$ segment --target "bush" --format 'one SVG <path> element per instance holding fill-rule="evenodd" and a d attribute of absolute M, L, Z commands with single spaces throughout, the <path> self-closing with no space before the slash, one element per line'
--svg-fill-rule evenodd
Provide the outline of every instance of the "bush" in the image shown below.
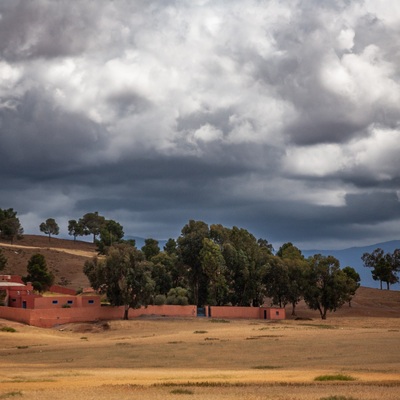
<path fill-rule="evenodd" d="M 166 296 L 161 294 L 157 295 L 156 295 L 154 300 L 154 304 L 157 305 L 164 305 L 166 302 Z"/>
<path fill-rule="evenodd" d="M 171 305 L 188 305 L 189 303 L 187 295 L 187 290 L 183 288 L 179 287 L 175 288 L 172 288 L 168 293 L 166 301 L 166 304 Z"/>
<path fill-rule="evenodd" d="M 16 330 L 14 328 L 6 326 L 4 326 L 0 328 L 0 331 L 5 332 L 16 332 Z"/>
<path fill-rule="evenodd" d="M 353 377 L 348 375 L 339 374 L 335 374 L 337 375 L 326 375 L 316 376 L 318 377 L 314 378 L 314 381 L 352 381 L 357 380 Z"/>
<path fill-rule="evenodd" d="M 332 396 L 320 398 L 320 400 L 357 400 L 357 399 L 353 397 L 339 396 L 334 395 L 336 396 Z"/>

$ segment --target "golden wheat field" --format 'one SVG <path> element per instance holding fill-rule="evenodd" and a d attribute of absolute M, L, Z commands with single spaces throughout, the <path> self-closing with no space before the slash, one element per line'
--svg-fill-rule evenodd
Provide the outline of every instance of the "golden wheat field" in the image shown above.
<path fill-rule="evenodd" d="M 400 399 L 400 318 L 356 318 L 352 317 L 327 320 L 289 320 L 277 322 L 259 320 L 234 320 L 143 318 L 133 320 L 91 324 L 73 324 L 52 329 L 42 329 L 0 320 L 0 399 L 12 398 L 31 399 L 226 399 L 308 399 Z M 318 376 L 327 376 L 333 380 L 315 381 Z M 8 328 L 14 328 L 16 332 L 7 332 Z"/>

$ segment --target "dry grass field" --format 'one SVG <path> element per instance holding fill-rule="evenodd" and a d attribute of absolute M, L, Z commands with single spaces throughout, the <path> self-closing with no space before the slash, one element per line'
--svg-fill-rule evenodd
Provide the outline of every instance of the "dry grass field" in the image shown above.
<path fill-rule="evenodd" d="M 285 321 L 241 320 L 230 321 L 201 318 L 175 319 L 147 317 L 129 321 L 100 322 L 95 324 L 74 324 L 48 329 L 42 329 L 0 319 L 0 399 L 18 398 L 35 400 L 80 399 L 172 399 L 215 399 L 266 400 L 270 399 L 323 400 L 396 400 L 400 399 L 400 292 L 360 288 L 352 302 L 352 307 L 345 306 L 337 312 L 328 315 L 328 320 L 322 322 L 315 311 L 310 311 L 301 303 L 298 308 L 299 320 L 290 319 Z M 94 245 L 86 243 L 34 236 L 26 236 L 13 247 L 6 243 L 0 245 L 9 261 L 6 273 L 25 274 L 27 261 L 36 251 L 43 254 L 57 277 L 66 276 L 74 288 L 88 284 L 82 272 L 84 261 L 96 253 Z M 315 380 L 320 375 L 330 380 Z"/>
<path fill-rule="evenodd" d="M 229 321 L 200 318 L 194 319 L 142 318 L 136 320 L 91 324 L 73 324 L 48 330 L 0 320 L 0 399 L 16 397 L 31 399 L 295 399 L 400 399 L 400 320 L 396 318 L 343 317 L 326 320 L 291 320 L 276 322 L 252 320 Z M 336 376 L 338 380 L 326 381 L 314 381 L 320 375 Z M 16 332 L 1 331 L 5 326 L 14 328 Z"/>

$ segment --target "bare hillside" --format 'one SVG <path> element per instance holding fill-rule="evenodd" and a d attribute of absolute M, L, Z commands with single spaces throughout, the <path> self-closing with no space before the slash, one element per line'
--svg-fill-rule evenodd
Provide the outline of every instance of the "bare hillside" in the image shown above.
<path fill-rule="evenodd" d="M 52 238 L 49 240 L 47 236 L 24 235 L 23 239 L 15 241 L 12 246 L 9 242 L 0 242 L 0 247 L 8 260 L 7 266 L 3 273 L 8 274 L 27 275 L 26 268 L 28 261 L 33 254 L 39 253 L 45 256 L 49 269 L 55 274 L 56 278 L 55 283 L 59 282 L 61 277 L 65 277 L 70 282 L 69 287 L 74 288 L 84 287 L 88 286 L 88 281 L 82 270 L 85 261 L 96 255 L 96 248 L 94 244 L 86 242 Z"/>

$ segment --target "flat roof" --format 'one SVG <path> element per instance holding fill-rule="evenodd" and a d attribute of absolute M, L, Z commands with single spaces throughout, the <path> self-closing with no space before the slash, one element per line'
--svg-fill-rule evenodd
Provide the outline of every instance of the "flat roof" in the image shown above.
<path fill-rule="evenodd" d="M 25 287 L 25 285 L 20 283 L 12 282 L 10 282 L 0 281 L 0 287 Z"/>

